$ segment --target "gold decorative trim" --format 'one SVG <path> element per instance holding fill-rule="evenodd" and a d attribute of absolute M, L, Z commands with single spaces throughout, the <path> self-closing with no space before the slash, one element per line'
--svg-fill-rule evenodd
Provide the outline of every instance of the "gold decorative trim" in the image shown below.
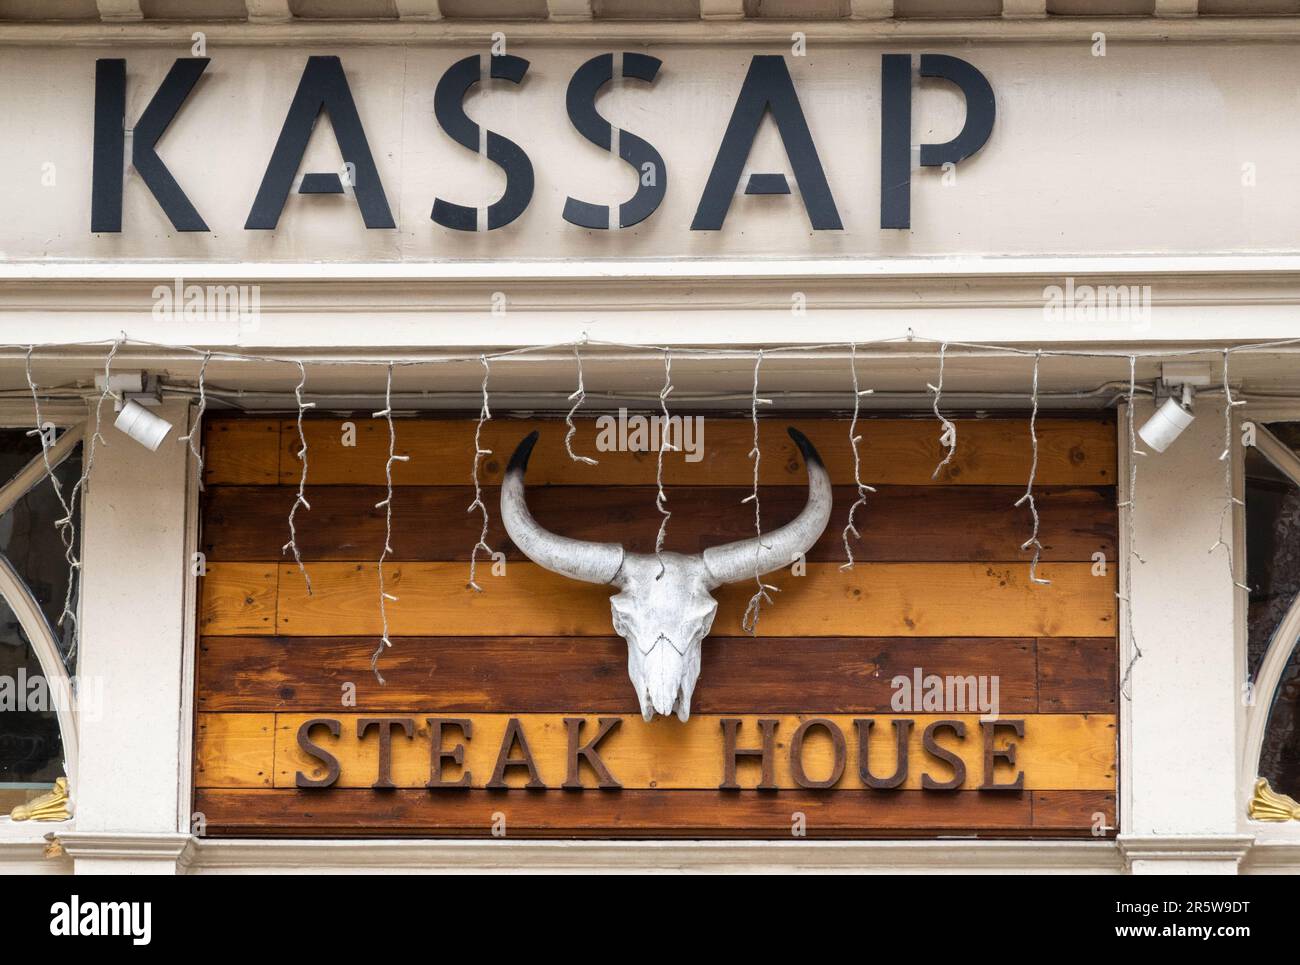
<path fill-rule="evenodd" d="M 56 781 L 52 790 L 25 804 L 16 806 L 12 811 L 10 816 L 13 821 L 35 820 L 40 821 L 63 821 L 69 819 L 71 815 L 69 807 L 69 789 L 66 777 L 60 777 Z"/>
<path fill-rule="evenodd" d="M 1261 778 L 1255 782 L 1253 796 L 1248 805 L 1248 816 L 1254 820 L 1280 822 L 1292 820 L 1300 820 L 1300 802 L 1286 795 L 1279 794 L 1272 789 L 1267 779 Z"/>

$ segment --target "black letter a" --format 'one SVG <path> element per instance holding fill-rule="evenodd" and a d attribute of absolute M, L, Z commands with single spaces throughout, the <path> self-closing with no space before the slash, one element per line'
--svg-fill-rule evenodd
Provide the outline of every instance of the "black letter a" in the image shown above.
<path fill-rule="evenodd" d="M 795 89 L 783 57 L 776 55 L 759 55 L 753 57 L 692 224 L 690 230 L 720 230 L 731 202 L 738 181 L 765 112 L 771 110 L 814 229 L 842 229 L 842 225 Z M 747 194 L 789 194 L 789 189 L 782 174 L 753 174 L 746 190 Z"/>
<path fill-rule="evenodd" d="M 339 57 L 311 56 L 308 60 L 244 229 L 274 230 L 303 157 L 316 120 L 322 109 L 328 112 L 344 162 L 355 175 L 353 179 L 354 194 L 367 228 L 394 228 L 395 224 Z M 343 188 L 336 173 L 305 175 L 300 193 L 342 193 Z"/>

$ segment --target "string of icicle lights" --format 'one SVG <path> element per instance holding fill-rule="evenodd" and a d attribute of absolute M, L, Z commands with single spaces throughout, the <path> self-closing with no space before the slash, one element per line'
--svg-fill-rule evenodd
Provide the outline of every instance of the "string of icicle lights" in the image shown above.
<path fill-rule="evenodd" d="M 111 366 L 121 349 L 132 348 L 190 355 L 201 362 L 199 386 L 211 360 L 287 365 L 297 368 L 298 379 L 294 391 L 298 420 L 301 469 L 297 497 L 286 521 L 288 539 L 283 552 L 291 552 L 309 588 L 311 583 L 297 550 L 298 510 L 311 511 L 304 495 L 308 479 L 307 446 L 301 424 L 304 413 L 315 405 L 302 399 L 307 382 L 306 368 L 381 366 L 385 371 L 385 408 L 374 415 L 386 420 L 390 441 L 386 460 L 385 541 L 378 567 L 378 598 L 383 626 L 372 669 L 382 684 L 377 661 L 390 644 L 386 603 L 396 601 L 383 584 L 385 559 L 391 554 L 392 463 L 409 459 L 396 453 L 396 427 L 392 418 L 392 374 L 395 369 L 444 364 L 479 362 L 483 369 L 482 402 L 470 465 L 476 493 L 471 509 L 483 513 L 482 532 L 471 553 L 466 589 L 482 592 L 475 573 L 479 550 L 492 552 L 485 542 L 490 512 L 482 500 L 477 467 L 484 453 L 479 437 L 483 423 L 490 419 L 488 380 L 491 364 L 561 351 L 571 352 L 577 364 L 577 384 L 566 419 L 565 451 L 572 460 L 593 466 L 596 461 L 572 451 L 573 416 L 585 398 L 581 350 L 599 347 L 643 352 L 660 358 L 666 373 L 659 401 L 666 413 L 673 355 L 754 360 L 750 415 L 756 426 L 759 403 L 757 377 L 763 360 L 814 353 L 842 353 L 851 368 L 844 390 L 855 414 L 848 435 L 853 451 L 857 497 L 844 524 L 846 569 L 854 563 L 847 536 L 858 534 L 857 511 L 866 508 L 872 488 L 862 483 L 856 431 L 860 399 L 873 391 L 859 387 L 858 362 L 862 349 L 931 344 L 936 349 L 938 376 L 935 384 L 927 384 L 944 454 L 935 476 L 958 452 L 956 426 L 941 412 L 944 372 L 951 350 L 1032 359 L 1026 395 L 1036 418 L 1038 407 L 1038 370 L 1044 358 L 1122 360 L 1129 364 L 1128 400 L 1129 498 L 1117 505 L 1124 511 L 1127 564 L 1121 590 L 1116 595 L 1125 612 L 1129 656 L 1121 689 L 1126 699 L 1134 663 L 1140 658 L 1132 613 L 1132 564 L 1145 562 L 1138 552 L 1133 516 L 1138 451 L 1133 430 L 1133 403 L 1138 388 L 1134 372 L 1137 359 L 1164 360 L 1221 356 L 1225 399 L 1225 472 L 1224 521 L 1238 501 L 1233 493 L 1230 463 L 1231 409 L 1246 403 L 1233 397 L 1227 377 L 1229 356 L 1300 347 L 1300 337 L 1219 348 L 1128 350 L 1037 348 L 928 338 L 910 331 L 905 335 L 874 340 L 743 348 L 676 346 L 582 339 L 464 355 L 413 356 L 393 359 L 361 358 L 307 358 L 214 349 L 130 338 L 124 333 L 116 339 L 39 345 L 26 343 L 0 345 L 0 352 L 22 357 L 37 422 L 32 434 L 40 438 L 45 459 L 54 440 L 43 431 L 39 386 L 32 374 L 32 360 L 37 352 L 48 352 L 64 361 L 69 350 L 105 349 L 104 381 L 96 407 L 95 429 L 82 473 L 67 500 L 53 471 L 47 475 L 67 513 L 57 522 L 69 569 L 69 605 L 74 596 L 71 585 L 81 576 L 81 562 L 76 553 L 73 515 L 77 495 L 89 480 L 95 443 L 108 444 L 99 431 L 101 405 L 114 395 L 107 382 Z M 1047 583 L 1035 574 L 1039 554 L 1038 519 L 1031 499 L 1037 464 L 1036 419 L 1032 417 L 1026 441 L 1033 455 L 1025 494 L 1012 508 L 1029 502 L 1034 525 L 1031 537 L 1021 548 L 1034 550 L 1030 580 L 1035 584 Z M 770 602 L 764 591 L 769 588 L 756 575 L 757 589 L 745 622 L 747 633 L 757 633 L 760 602 Z M 658 548 L 669 516 L 662 486 L 662 450 L 658 464 L 655 508 L 661 519 Z M 189 434 L 183 437 L 201 468 L 203 454 L 193 443 L 207 398 L 201 394 L 199 411 Z M 1225 549 L 1234 587 L 1248 590 L 1238 577 L 1230 546 L 1221 538 L 1209 550 Z M 754 502 L 756 531 L 763 538 L 756 487 L 743 502 Z M 68 606 L 64 610 L 73 628 L 72 651 L 79 645 L 80 629 Z M 756 434 L 750 453 L 756 471 L 762 455 Z"/>

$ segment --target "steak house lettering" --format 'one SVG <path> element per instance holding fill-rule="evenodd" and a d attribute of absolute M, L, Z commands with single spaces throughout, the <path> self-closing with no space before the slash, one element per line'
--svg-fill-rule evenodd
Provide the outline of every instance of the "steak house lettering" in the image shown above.
<path fill-rule="evenodd" d="M 394 229 L 396 224 L 340 57 L 311 55 L 307 60 L 245 223 L 245 230 L 275 230 L 295 179 L 299 195 L 342 194 L 349 184 L 367 229 Z M 721 230 L 763 119 L 770 114 L 777 128 L 813 230 L 843 230 L 843 224 L 784 56 L 755 54 L 751 60 L 690 226 L 693 231 Z M 129 161 L 178 232 L 208 232 L 209 227 L 155 148 L 182 109 L 211 61 L 202 57 L 177 59 L 135 123 Z M 96 61 L 91 233 L 122 231 L 128 62 L 114 57 Z M 886 54 L 881 56 L 880 228 L 909 228 L 912 107 L 912 55 Z M 609 206 L 567 197 L 561 214 L 565 221 L 587 230 L 630 228 L 655 214 L 669 187 L 669 167 L 659 149 L 630 131 L 618 130 L 618 155 L 637 172 L 637 191 L 612 212 Z M 966 98 L 966 115 L 960 132 L 949 142 L 919 144 L 919 164 L 926 167 L 956 164 L 978 151 L 990 137 L 995 119 L 995 98 L 987 78 L 970 63 L 946 54 L 921 54 L 919 76 L 942 79 L 956 86 Z M 485 157 L 504 172 L 506 185 L 501 197 L 487 207 L 485 222 L 489 231 L 507 226 L 527 210 L 534 193 L 534 167 L 524 147 L 490 129 L 483 140 Z M 565 109 L 576 132 L 605 151 L 614 151 L 614 127 L 595 108 L 598 91 L 615 78 L 616 54 L 604 52 L 577 67 L 568 84 Z M 432 110 L 442 131 L 468 151 L 479 153 L 481 128 L 464 111 L 464 99 L 483 76 L 483 59 L 476 54 L 453 63 L 436 82 Z M 328 114 L 346 172 L 299 172 L 315 123 L 322 112 Z M 479 210 L 438 196 L 432 200 L 431 220 L 448 229 L 478 231 Z M 653 86 L 664 62 L 643 53 L 621 54 L 621 77 Z M 488 57 L 488 77 L 521 86 L 529 69 L 528 60 L 504 53 Z M 751 173 L 743 190 L 750 195 L 789 195 L 792 189 L 784 173 Z M 265 149 L 248 146 L 253 157 Z"/>
<path fill-rule="evenodd" d="M 976 789 L 1018 791 L 1024 788 L 1024 772 L 1016 769 L 1016 744 L 1005 739 L 1025 736 L 1024 719 L 980 720 L 978 735 L 962 720 L 930 720 L 922 732 L 923 761 L 910 761 L 909 747 L 917 721 L 912 718 L 890 718 L 887 723 L 892 732 L 891 767 L 870 761 L 867 747 L 876 718 L 854 718 L 850 734 L 830 719 L 806 718 L 778 745 L 779 720 L 760 718 L 746 726 L 742 718 L 722 717 L 717 741 L 722 790 L 777 790 L 778 754 L 788 754 L 788 771 L 794 786 L 816 789 L 834 788 L 843 782 L 847 768 L 854 766 L 863 788 L 894 789 L 906 784 L 911 766 L 921 767 L 920 787 L 928 791 L 955 791 L 973 783 L 966 761 L 956 750 L 977 741 L 983 756 Z M 523 719 L 508 717 L 489 779 L 466 768 L 467 744 L 474 738 L 474 719 L 451 717 L 426 717 L 429 767 L 425 788 L 436 789 L 479 787 L 502 789 L 513 786 L 506 777 L 517 774 L 527 778 L 526 789 L 555 787 L 544 782 Z M 565 717 L 567 744 L 562 760 L 540 760 L 550 773 L 566 772 L 561 788 L 616 790 L 623 787 L 602 754 L 601 745 L 620 729 L 621 717 Z M 394 742 L 414 742 L 418 728 L 414 717 L 356 717 L 354 739 L 373 743 L 377 752 L 371 788 L 394 789 Z M 306 789 L 325 789 L 340 783 L 340 758 L 317 742 L 323 730 L 340 739 L 344 721 L 324 717 L 306 720 L 297 728 L 297 746 L 304 756 L 319 765 L 312 774 L 296 772 L 295 786 Z M 819 754 L 818 773 L 810 773 L 809 739 L 830 743 L 829 763 Z M 751 777 L 742 784 L 737 769 L 742 762 L 750 763 Z"/>

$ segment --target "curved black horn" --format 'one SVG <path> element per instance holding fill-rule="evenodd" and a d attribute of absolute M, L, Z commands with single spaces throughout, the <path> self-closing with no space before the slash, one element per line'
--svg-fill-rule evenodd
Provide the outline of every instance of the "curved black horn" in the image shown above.
<path fill-rule="evenodd" d="M 714 586 L 762 575 L 790 565 L 795 557 L 808 551 L 820 537 L 829 520 L 832 506 L 832 489 L 829 476 L 815 447 L 803 434 L 792 426 L 787 431 L 802 453 L 808 476 L 808 497 L 804 508 L 794 520 L 763 535 L 706 549 L 702 554 L 706 568 Z"/>
<path fill-rule="evenodd" d="M 621 568 L 624 552 L 620 544 L 585 541 L 556 535 L 541 527 L 532 516 L 526 504 L 524 478 L 531 453 L 540 435 L 535 430 L 521 441 L 511 458 L 502 483 L 500 504 L 503 523 L 510 538 L 524 555 L 546 569 L 576 580 L 600 584 L 610 583 Z"/>

